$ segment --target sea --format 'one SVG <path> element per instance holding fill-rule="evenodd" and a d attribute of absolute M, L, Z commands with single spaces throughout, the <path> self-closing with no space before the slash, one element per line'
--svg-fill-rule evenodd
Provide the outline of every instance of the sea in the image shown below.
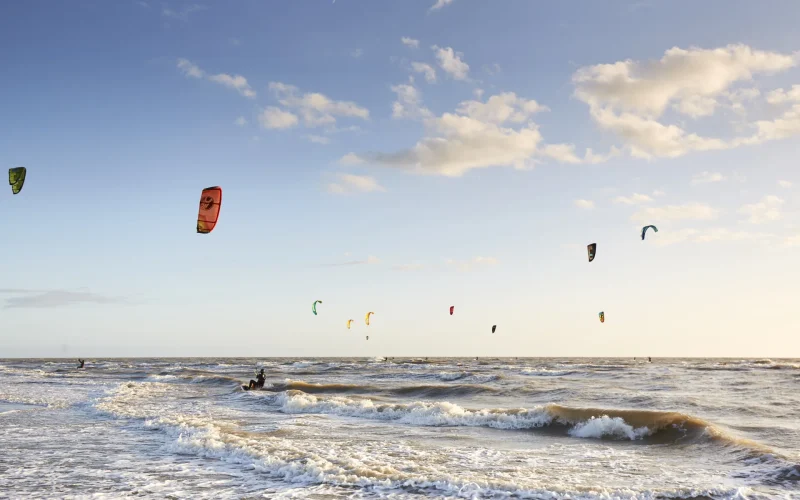
<path fill-rule="evenodd" d="M 334 358 L 138 359 L 89 359 L 81 370 L 73 359 L 0 359 L 0 498 L 333 499 L 450 499 L 733 499 L 800 498 L 800 359 L 783 359 L 415 358 Z M 262 367 L 268 379 L 262 390 L 242 390 Z"/>

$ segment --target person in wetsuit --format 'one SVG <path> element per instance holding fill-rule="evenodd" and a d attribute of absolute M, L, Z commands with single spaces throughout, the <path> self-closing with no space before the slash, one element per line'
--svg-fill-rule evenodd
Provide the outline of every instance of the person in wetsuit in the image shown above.
<path fill-rule="evenodd" d="M 257 389 L 263 388 L 265 381 L 265 377 L 264 370 L 262 367 L 261 372 L 257 374 L 257 378 L 258 379 L 254 380 L 251 379 L 249 385 L 249 389 L 259 388 Z"/>
<path fill-rule="evenodd" d="M 80 359 L 78 359 L 78 360 L 80 364 L 77 368 L 82 369 L 80 368 L 84 368 L 85 361 Z"/>

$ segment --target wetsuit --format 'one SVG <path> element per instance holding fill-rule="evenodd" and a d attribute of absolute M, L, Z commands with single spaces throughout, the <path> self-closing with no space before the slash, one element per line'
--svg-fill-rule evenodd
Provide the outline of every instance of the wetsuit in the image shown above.
<path fill-rule="evenodd" d="M 249 387 L 249 389 L 258 388 L 263 388 L 265 382 L 265 378 L 264 371 L 263 368 L 260 373 L 257 375 L 257 379 L 255 380 L 250 380 Z"/>
<path fill-rule="evenodd" d="M 84 368 L 84 365 L 85 361 L 79 359 L 80 364 L 78 368 Z"/>

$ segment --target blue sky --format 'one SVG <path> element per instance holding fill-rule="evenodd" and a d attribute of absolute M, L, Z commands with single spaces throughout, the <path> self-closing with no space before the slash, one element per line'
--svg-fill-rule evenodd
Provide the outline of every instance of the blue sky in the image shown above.
<path fill-rule="evenodd" d="M 482 1 L 475 0 L 163 2 L 134 1 L 10 2 L 0 4 L 0 63 L 4 73 L 0 102 L 0 164 L 29 168 L 22 194 L 0 193 L 0 256 L 6 264 L 0 283 L 0 356 L 260 355 L 265 356 L 460 356 L 800 356 L 799 286 L 800 210 L 796 197 L 800 174 L 800 38 L 795 25 L 800 9 L 796 2 L 715 1 L 684 3 L 649 1 L 586 2 Z M 211 185 L 223 186 L 220 222 L 210 235 L 195 234 L 199 191 Z M 645 223 L 660 227 L 643 242 L 637 233 Z M 598 243 L 597 259 L 588 264 L 585 245 Z M 309 310 L 315 299 L 324 300 L 316 317 Z M 376 313 L 369 328 L 362 321 L 367 310 Z"/>

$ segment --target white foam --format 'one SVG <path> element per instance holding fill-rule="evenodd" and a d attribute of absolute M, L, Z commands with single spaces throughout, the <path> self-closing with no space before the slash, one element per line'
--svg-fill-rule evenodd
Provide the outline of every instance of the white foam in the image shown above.
<path fill-rule="evenodd" d="M 640 439 L 653 433 L 648 427 L 634 428 L 628 424 L 620 417 L 614 417 L 602 416 L 597 418 L 593 417 L 586 421 L 578 423 L 568 431 L 570 436 L 584 438 L 594 438 L 598 439 L 607 436 L 622 438 L 626 438 L 632 440 Z"/>

